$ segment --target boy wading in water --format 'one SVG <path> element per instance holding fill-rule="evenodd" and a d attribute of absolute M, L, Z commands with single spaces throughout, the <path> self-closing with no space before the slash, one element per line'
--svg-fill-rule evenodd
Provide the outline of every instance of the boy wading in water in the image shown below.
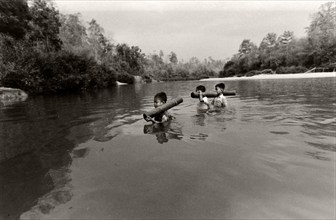
<path fill-rule="evenodd" d="M 208 98 L 205 96 L 203 96 L 203 93 L 205 93 L 206 89 L 203 85 L 200 85 L 196 87 L 196 93 L 200 94 L 199 95 L 199 100 L 198 107 L 197 105 L 198 110 L 208 110 L 210 108 Z"/>
<path fill-rule="evenodd" d="M 159 123 L 168 121 L 172 119 L 172 117 L 168 111 L 165 111 L 157 115 L 153 118 L 150 120 L 154 123 Z M 167 97 L 166 93 L 162 92 L 158 93 L 154 96 L 154 107 L 156 108 L 166 103 L 167 101 Z"/>
<path fill-rule="evenodd" d="M 225 84 L 224 83 L 220 83 L 216 85 L 215 84 L 215 89 L 217 93 L 217 97 L 214 98 L 211 103 L 213 105 L 216 107 L 225 107 L 229 104 L 227 104 L 227 100 L 225 96 L 223 95 L 225 87 Z"/>

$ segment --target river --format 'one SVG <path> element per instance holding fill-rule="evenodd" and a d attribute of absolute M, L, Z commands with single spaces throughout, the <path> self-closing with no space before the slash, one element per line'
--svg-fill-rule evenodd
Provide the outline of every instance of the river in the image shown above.
<path fill-rule="evenodd" d="M 236 80 L 224 81 L 228 90 L 236 90 L 237 96 L 228 97 L 228 107 L 219 111 L 199 112 L 196 107 L 199 100 L 189 97 L 199 83 L 205 85 L 208 91 L 214 90 L 215 81 L 195 81 L 126 85 L 100 91 L 75 95 L 31 97 L 24 102 L 0 106 L 0 219 L 114 219 L 118 218 L 179 219 L 335 219 L 335 177 L 336 95 L 335 77 L 329 78 Z M 153 108 L 153 95 L 164 90 L 170 99 L 182 96 L 184 102 L 170 110 L 175 119 L 166 127 L 155 129 L 142 119 L 142 113 Z"/>

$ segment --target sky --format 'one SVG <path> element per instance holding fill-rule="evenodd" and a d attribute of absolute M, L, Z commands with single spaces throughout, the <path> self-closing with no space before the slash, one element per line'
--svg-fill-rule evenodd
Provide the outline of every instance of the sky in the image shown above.
<path fill-rule="evenodd" d="M 210 57 L 216 60 L 225 60 L 238 52 L 239 46 L 244 39 L 249 39 L 258 46 L 267 33 L 275 32 L 279 37 L 285 30 L 293 31 L 296 38 L 307 36 L 304 27 L 308 27 L 312 19 L 312 15 L 318 11 L 320 6 L 328 1 L 253 1 L 228 1 L 224 0 L 208 1 L 200 0 L 196 1 L 158 0 L 119 1 L 113 0 L 54 0 L 55 6 L 63 14 L 81 13 L 82 21 L 87 24 L 91 19 L 95 19 L 105 30 L 105 34 L 113 43 L 126 43 L 131 46 L 137 46 L 146 54 L 158 54 L 161 49 L 164 53 L 165 57 L 173 51 L 179 60 L 187 61 L 192 57 L 196 57 L 201 60 Z"/>

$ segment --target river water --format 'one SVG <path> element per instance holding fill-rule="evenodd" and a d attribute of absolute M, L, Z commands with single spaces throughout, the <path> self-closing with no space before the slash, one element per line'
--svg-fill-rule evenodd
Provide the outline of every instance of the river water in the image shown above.
<path fill-rule="evenodd" d="M 132 218 L 159 219 L 301 219 L 335 219 L 335 176 L 336 94 L 335 77 L 331 78 L 224 81 L 228 90 L 236 90 L 237 95 L 228 99 L 229 106 L 225 109 L 204 113 L 197 110 L 198 100 L 190 98 L 190 94 L 201 82 L 210 92 L 218 82 L 203 82 L 195 81 L 129 85 L 121 86 L 97 92 L 66 96 L 32 97 L 22 103 L 2 105 L 0 111 L 0 219 L 101 219 Z M 153 95 L 164 90 L 170 99 L 182 96 L 184 102 L 170 110 L 175 119 L 165 127 L 153 128 L 141 118 L 143 111 L 153 109 Z"/>

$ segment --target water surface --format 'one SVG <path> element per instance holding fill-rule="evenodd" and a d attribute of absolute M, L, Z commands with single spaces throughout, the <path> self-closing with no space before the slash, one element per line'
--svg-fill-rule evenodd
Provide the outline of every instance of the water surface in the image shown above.
<path fill-rule="evenodd" d="M 121 86 L 93 93 L 53 97 L 32 97 L 22 103 L 2 105 L 0 111 L 0 219 L 102 219 L 125 218 L 168 219 L 252 219 L 335 219 L 335 168 L 336 95 L 335 78 L 315 78 L 311 79 L 244 80 L 225 82 L 228 90 L 236 90 L 238 96 L 228 97 L 229 107 L 205 113 L 197 111 L 197 99 L 190 98 L 190 94 L 201 82 L 210 92 L 218 82 L 205 82 L 193 81 Z M 170 110 L 175 117 L 167 127 L 153 127 L 143 120 L 142 111 L 153 109 L 153 95 L 164 90 L 170 99 L 182 96 L 184 102 Z"/>

